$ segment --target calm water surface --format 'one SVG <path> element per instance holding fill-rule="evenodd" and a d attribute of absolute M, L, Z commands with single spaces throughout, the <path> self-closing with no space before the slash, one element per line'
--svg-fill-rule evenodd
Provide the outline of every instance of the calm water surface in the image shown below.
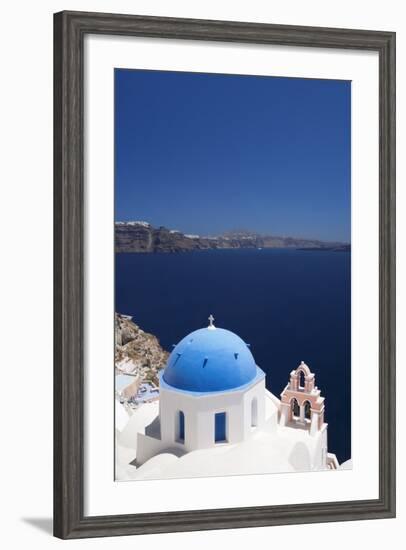
<path fill-rule="evenodd" d="M 351 362 L 350 252 L 283 250 L 272 249 L 248 250 L 201 251 L 178 254 L 116 254 L 116 311 L 133 316 L 136 323 L 159 338 L 161 345 L 168 350 L 189 332 L 208 324 L 207 317 L 213 312 L 216 325 L 233 331 L 249 343 L 257 363 L 266 373 L 266 384 L 269 390 L 278 396 L 288 381 L 290 372 L 304 359 L 316 376 L 316 383 L 326 400 L 326 420 L 329 424 L 329 451 L 335 452 L 340 463 L 351 457 L 351 402 Z"/>

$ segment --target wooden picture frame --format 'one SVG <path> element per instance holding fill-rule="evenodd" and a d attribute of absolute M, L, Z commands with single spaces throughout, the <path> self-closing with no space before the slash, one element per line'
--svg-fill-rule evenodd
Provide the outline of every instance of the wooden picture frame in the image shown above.
<path fill-rule="evenodd" d="M 54 313 L 54 535 L 61 538 L 72 538 L 279 525 L 288 524 L 383 518 L 395 517 L 395 196 L 395 34 L 390 32 L 306 27 L 94 13 L 60 12 L 54 18 Z M 379 155 L 380 163 L 379 201 L 380 209 L 379 235 L 380 267 L 379 323 L 380 327 L 379 358 L 380 403 L 379 408 L 379 498 L 375 500 L 268 506 L 89 517 L 83 511 L 84 480 L 83 467 L 84 434 L 83 425 L 84 404 L 83 383 L 83 260 L 84 256 L 83 237 L 84 214 L 83 209 L 83 42 L 85 34 L 95 34 L 184 39 L 375 51 L 379 53 L 380 135 Z"/>

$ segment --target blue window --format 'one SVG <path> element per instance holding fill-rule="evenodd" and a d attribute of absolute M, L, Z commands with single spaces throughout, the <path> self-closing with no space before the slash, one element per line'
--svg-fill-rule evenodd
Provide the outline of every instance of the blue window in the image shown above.
<path fill-rule="evenodd" d="M 226 415 L 225 411 L 220 413 L 216 413 L 215 416 L 215 442 L 222 442 L 226 441 Z"/>
<path fill-rule="evenodd" d="M 182 442 L 184 441 L 185 435 L 185 424 L 184 413 L 181 411 L 179 411 L 179 424 L 178 429 L 179 427 L 179 433 L 178 440 Z"/>

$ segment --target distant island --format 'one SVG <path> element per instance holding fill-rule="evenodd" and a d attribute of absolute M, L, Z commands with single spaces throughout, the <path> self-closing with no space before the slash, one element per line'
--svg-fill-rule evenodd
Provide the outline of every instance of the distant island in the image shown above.
<path fill-rule="evenodd" d="M 117 221 L 115 225 L 115 250 L 119 253 L 175 253 L 199 250 L 222 249 L 236 249 L 247 248 L 254 249 L 277 248 L 285 248 L 306 250 L 339 251 L 350 251 L 350 244 L 341 242 L 332 242 L 299 238 L 264 235 L 248 231 L 233 231 L 214 236 L 203 236 L 192 234 L 185 234 L 177 230 L 161 226 L 157 228 L 144 221 L 131 221 L 123 222 Z"/>

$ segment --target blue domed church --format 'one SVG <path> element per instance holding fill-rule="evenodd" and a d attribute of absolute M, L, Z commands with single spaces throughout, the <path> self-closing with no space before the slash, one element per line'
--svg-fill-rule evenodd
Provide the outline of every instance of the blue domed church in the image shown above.
<path fill-rule="evenodd" d="M 240 443 L 250 438 L 257 428 L 261 428 L 265 421 L 265 374 L 256 364 L 248 345 L 238 336 L 231 331 L 215 327 L 211 315 L 209 326 L 190 333 L 175 346 L 160 377 L 159 415 L 152 424 L 146 427 L 145 434 L 138 434 L 137 449 L 137 464 L 142 464 L 153 456 L 165 450 L 177 451 L 181 454 L 212 447 Z"/>

